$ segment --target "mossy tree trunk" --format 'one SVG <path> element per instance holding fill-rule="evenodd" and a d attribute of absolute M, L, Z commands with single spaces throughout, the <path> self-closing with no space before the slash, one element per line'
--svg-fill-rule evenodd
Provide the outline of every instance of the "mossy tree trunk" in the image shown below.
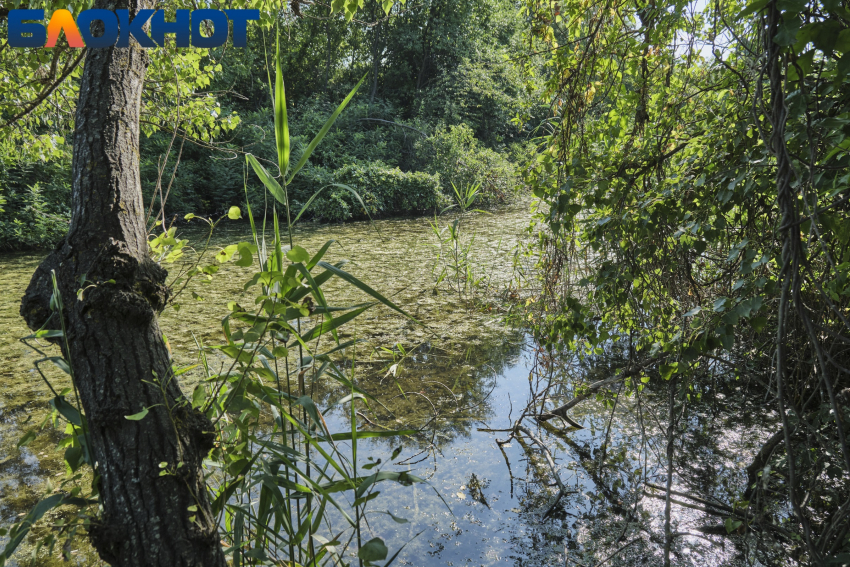
<path fill-rule="evenodd" d="M 123 567 L 223 567 L 225 563 L 216 524 L 211 512 L 200 463 L 213 444 L 212 423 L 188 404 L 172 374 L 170 356 L 156 319 L 170 296 L 165 283 L 166 271 L 149 258 L 139 172 L 139 116 L 148 55 L 132 41 L 134 47 L 91 49 L 87 54 L 79 95 L 74 135 L 72 218 L 68 235 L 37 269 L 23 299 L 21 313 L 30 328 L 60 328 L 58 317 L 50 317 L 51 271 L 55 272 L 62 296 L 68 347 L 64 354 L 70 361 L 88 425 L 92 456 L 99 482 L 102 515 L 90 533 L 92 544 L 107 563 Z M 153 0 L 97 0 L 95 7 L 111 9 L 130 8 L 132 18 L 139 9 L 153 7 Z M 145 417 L 135 422 L 124 417 L 151 408 Z M 76 291 L 91 285 L 80 301 Z M 161 477 L 162 469 L 172 473 Z"/>

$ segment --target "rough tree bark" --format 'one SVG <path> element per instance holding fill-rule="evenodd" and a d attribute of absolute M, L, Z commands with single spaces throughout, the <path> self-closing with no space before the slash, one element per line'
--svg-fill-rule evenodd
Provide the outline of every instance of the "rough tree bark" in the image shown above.
<path fill-rule="evenodd" d="M 166 271 L 149 259 L 139 173 L 139 115 L 148 55 L 132 41 L 134 47 L 93 49 L 87 54 L 77 107 L 73 155 L 72 219 L 68 235 L 37 269 L 23 299 L 20 312 L 31 329 L 60 328 L 58 317 L 50 317 L 51 274 L 54 270 L 63 299 L 69 349 L 63 354 L 70 360 L 88 424 L 92 455 L 100 482 L 102 515 L 90 531 L 91 541 L 105 562 L 119 567 L 225 567 L 216 523 L 210 509 L 200 462 L 213 444 L 212 423 L 188 404 L 172 375 L 170 357 L 156 319 L 170 296 L 165 283 Z M 95 7 L 111 9 L 130 8 L 132 18 L 139 9 L 153 7 L 153 0 L 97 0 Z M 124 417 L 150 407 L 149 413 L 138 422 Z M 160 476 L 160 462 L 166 462 L 173 474 Z M 79 301 L 76 290 L 94 284 Z"/>

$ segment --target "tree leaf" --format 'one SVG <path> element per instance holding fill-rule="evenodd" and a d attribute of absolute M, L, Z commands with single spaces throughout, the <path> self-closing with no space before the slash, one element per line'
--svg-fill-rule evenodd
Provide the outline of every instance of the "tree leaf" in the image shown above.
<path fill-rule="evenodd" d="M 73 406 L 67 402 L 63 396 L 59 396 L 54 398 L 50 401 L 50 405 L 61 415 L 72 424 L 81 427 L 82 425 L 82 417 L 79 411 Z"/>
<path fill-rule="evenodd" d="M 679 363 L 674 363 L 670 364 L 661 364 L 659 369 L 661 376 L 664 380 L 669 380 L 677 369 Z"/>
<path fill-rule="evenodd" d="M 743 522 L 739 520 L 730 517 L 725 519 L 725 526 L 728 534 L 730 534 L 737 530 L 742 524 Z"/>
<path fill-rule="evenodd" d="M 286 252 L 286 256 L 292 263 L 304 262 L 308 261 L 310 257 L 309 253 L 302 247 L 297 245 Z"/>
<path fill-rule="evenodd" d="M 19 448 L 24 447 L 28 445 L 38 436 L 36 430 L 31 429 L 18 441 L 17 446 Z"/>
<path fill-rule="evenodd" d="M 765 326 L 767 322 L 767 317 L 755 317 L 750 320 L 750 324 L 756 332 L 761 332 Z"/>
<path fill-rule="evenodd" d="M 358 551 L 358 557 L 364 561 L 378 561 L 386 559 L 388 553 L 388 549 L 381 538 L 373 538 L 361 547 Z"/>
<path fill-rule="evenodd" d="M 142 419 L 148 414 L 149 410 L 149 408 L 144 408 L 142 411 L 132 415 L 125 416 L 125 419 L 133 421 L 138 421 Z"/>
<path fill-rule="evenodd" d="M 387 513 L 396 523 L 403 524 L 409 523 L 409 520 L 395 516 L 391 512 L 387 511 Z"/>
<path fill-rule="evenodd" d="M 50 361 L 66 374 L 71 375 L 71 371 L 70 367 L 65 359 L 60 357 L 50 357 L 45 360 Z"/>
<path fill-rule="evenodd" d="M 241 267 L 248 267 L 252 265 L 253 261 L 253 256 L 254 250 L 257 246 L 246 244 L 248 243 L 243 243 L 238 245 L 238 251 L 240 255 L 240 258 L 234 262 L 235 265 Z"/>

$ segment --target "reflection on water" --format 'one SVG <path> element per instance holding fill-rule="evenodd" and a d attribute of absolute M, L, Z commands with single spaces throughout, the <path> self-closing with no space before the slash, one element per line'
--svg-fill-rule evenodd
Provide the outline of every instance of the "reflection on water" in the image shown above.
<path fill-rule="evenodd" d="M 660 486 L 665 482 L 666 391 L 645 389 L 639 399 L 621 397 L 614 410 L 592 400 L 576 407 L 572 416 L 584 429 L 564 430 L 551 425 L 535 426 L 532 420 L 524 421 L 552 452 L 560 476 L 569 491 L 545 519 L 559 492 L 541 451 L 523 435 L 506 443 L 508 431 L 530 397 L 538 352 L 528 337 L 509 333 L 501 343 L 472 351 L 467 359 L 433 356 L 404 368 L 410 382 L 436 380 L 446 384 L 458 383 L 469 397 L 469 406 L 453 413 L 445 403 L 443 412 L 414 443 L 407 443 L 396 464 L 424 478 L 441 494 L 445 502 L 428 487 L 383 485 L 381 495 L 370 504 L 369 526 L 376 536 L 385 538 L 391 550 L 407 544 L 397 560 L 406 565 L 441 565 L 592 566 L 609 557 L 606 565 L 661 565 L 664 536 L 664 501 L 642 494 L 643 481 Z M 741 487 L 740 462 L 747 462 L 758 449 L 764 424 L 754 423 L 745 408 L 727 408 L 722 412 L 711 411 L 713 404 L 707 403 L 688 411 L 679 424 L 687 431 L 677 448 L 673 489 L 728 503 Z M 673 554 L 673 565 L 747 565 L 741 549 L 733 540 L 700 532 L 701 527 L 722 525 L 722 520 L 682 506 L 674 506 L 672 521 L 677 538 Z M 386 463 L 398 440 L 360 440 L 359 450 Z M 347 416 L 340 413 L 329 417 L 332 431 L 347 428 Z M 386 512 L 410 521 L 399 527 Z M 637 424 L 640 411 L 645 419 L 643 429 Z M 412 411 L 411 421 L 424 419 Z"/>
<path fill-rule="evenodd" d="M 639 479 L 663 485 L 665 394 L 647 388 L 640 399 L 619 399 L 614 410 L 590 399 L 570 413 L 585 429 L 566 431 L 525 421 L 551 449 L 560 477 L 571 492 L 552 508 L 558 489 L 539 449 L 522 436 L 508 441 L 508 429 L 526 406 L 535 384 L 539 353 L 524 333 L 508 329 L 491 310 L 469 310 L 445 289 L 434 293 L 433 264 L 436 256 L 426 219 L 379 220 L 376 231 L 366 223 L 326 226 L 306 225 L 295 233 L 296 242 L 312 252 L 330 238 L 338 241 L 326 259 L 351 261 L 346 269 L 392 298 L 426 326 L 417 326 L 382 308 L 367 313 L 346 335 L 367 339 L 357 352 L 359 384 L 380 401 L 360 408 L 358 429 L 417 427 L 422 432 L 404 440 L 373 438 L 359 441 L 361 458 L 382 459 L 385 469 L 409 470 L 431 483 L 407 487 L 384 484 L 368 509 L 366 530 L 386 540 L 391 552 L 406 544 L 396 563 L 403 565 L 583 565 L 658 565 L 663 545 L 663 501 L 641 494 Z M 17 313 L 19 300 L 40 255 L 0 255 L 0 523 L 7 524 L 38 500 L 47 477 L 63 473 L 51 434 L 43 433 L 28 447 L 18 450 L 15 445 L 24 431 L 38 423 L 46 412 L 47 388 L 32 368 L 35 353 L 17 340 L 28 333 Z M 763 425 L 748 422 L 746 407 L 720 410 L 708 402 L 684 414 L 680 425 L 688 431 L 681 437 L 674 488 L 727 502 L 740 487 L 739 463 L 748 459 L 763 436 Z M 228 301 L 250 302 L 254 296 L 242 288 L 251 271 L 227 264 L 209 285 L 198 281 L 183 296 L 179 313 L 169 309 L 161 319 L 177 363 L 193 363 L 197 355 L 195 338 L 209 345 L 221 340 L 220 322 Z M 470 216 L 468 228 L 476 232 L 475 258 L 496 291 L 512 278 L 515 246 L 523 236 L 528 217 L 525 206 L 491 215 Z M 696 530 L 717 521 L 697 511 L 677 506 L 674 510 L 674 529 L 681 532 L 674 555 L 676 565 L 736 565 L 744 548 Z M 324 381 L 310 386 L 319 407 L 328 407 L 347 393 Z M 362 302 L 358 291 L 336 284 L 325 289 L 333 305 Z M 216 234 L 213 247 L 250 239 L 246 227 L 239 225 Z M 347 416 L 338 408 L 326 416 L 332 432 L 348 429 Z M 548 392 L 553 404 L 571 395 L 571 381 L 565 380 L 565 387 Z M 78 564 L 99 564 L 82 544 Z M 706 387 L 704 400 L 715 400 L 724 392 Z M 59 372 L 44 368 L 49 378 L 63 384 Z M 403 452 L 390 464 L 391 453 L 401 443 Z M 182 386 L 190 391 L 193 378 L 189 373 Z M 385 511 L 409 522 L 398 524 Z M 562 361 L 553 373 L 567 367 Z"/>
<path fill-rule="evenodd" d="M 460 356 L 479 347 L 487 348 L 505 334 L 505 327 L 487 312 L 471 311 L 460 305 L 455 295 L 441 290 L 435 293 L 433 267 L 438 253 L 426 218 L 328 225 L 305 224 L 295 230 L 295 242 L 313 253 L 329 240 L 336 240 L 324 259 L 334 262 L 347 258 L 346 270 L 382 292 L 426 325 L 422 327 L 406 321 L 387 309 L 368 310 L 341 338 L 354 334 L 367 343 L 358 347 L 358 363 L 364 367 L 364 374 L 383 367 L 377 347 L 399 344 L 415 352 L 410 364 L 427 364 L 429 357 Z M 62 453 L 55 449 L 55 439 L 46 431 L 26 447 L 19 449 L 15 445 L 27 430 L 38 425 L 47 413 L 49 390 L 32 366 L 39 355 L 18 339 L 30 333 L 18 314 L 20 299 L 43 254 L 0 254 L 0 447 L 0 525 L 7 525 L 35 504 L 43 493 L 45 479 L 63 474 Z M 221 320 L 227 313 L 228 301 L 252 302 L 254 295 L 242 288 L 254 269 L 225 264 L 210 283 L 195 279 L 179 299 L 180 311 L 169 309 L 161 316 L 161 326 L 168 338 L 177 364 L 195 363 L 198 354 L 195 339 L 210 345 L 222 341 Z M 468 231 L 477 235 L 473 255 L 479 270 L 487 275 L 492 290 L 500 289 L 512 277 L 512 252 L 528 224 L 527 203 L 489 215 L 467 215 L 464 224 Z M 208 264 L 217 250 L 228 244 L 252 240 L 247 224 L 226 222 L 213 238 Z M 322 288 L 333 305 L 360 303 L 366 298 L 358 291 L 333 280 Z M 406 395 L 392 406 L 408 413 L 427 401 L 422 396 Z M 452 385 L 464 401 L 480 394 L 472 387 L 467 393 L 468 376 L 463 375 Z M 58 389 L 69 385 L 64 375 L 57 369 L 42 365 L 45 375 Z M 197 220 L 194 225 L 180 230 L 196 244 L 204 240 Z M 190 392 L 198 378 L 190 373 L 183 376 L 183 388 Z M 316 394 L 330 402 L 334 393 L 317 385 Z M 435 384 L 419 384 L 410 390 L 418 392 L 442 387 Z M 395 384 L 375 382 L 375 387 L 398 389 Z M 54 355 L 57 351 L 48 345 L 40 345 Z M 194 260 L 191 251 L 183 259 Z M 178 266 L 168 267 L 174 273 Z"/>

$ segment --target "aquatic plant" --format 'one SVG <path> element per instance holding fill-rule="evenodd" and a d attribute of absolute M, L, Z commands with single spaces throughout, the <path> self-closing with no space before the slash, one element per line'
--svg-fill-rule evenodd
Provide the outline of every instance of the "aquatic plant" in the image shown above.
<path fill-rule="evenodd" d="M 441 228 L 436 217 L 429 224 L 432 233 L 438 241 L 439 254 L 432 268 L 435 283 L 435 287 L 445 280 L 449 282 L 452 289 L 461 301 L 475 298 L 469 296 L 485 281 L 485 276 L 479 275 L 472 259 L 472 252 L 475 242 L 475 232 L 465 241 L 462 236 L 462 223 L 466 215 L 471 212 L 486 214 L 483 210 L 471 208 L 480 194 L 481 184 L 476 182 L 459 188 L 452 182 L 455 202 L 443 209 L 442 214 L 456 207 L 459 212 L 453 222 Z"/>
<path fill-rule="evenodd" d="M 284 84 L 278 49 L 275 60 L 274 105 L 276 143 L 281 183 L 252 155 L 246 157 L 247 162 L 272 196 L 272 230 L 256 226 L 247 202 L 253 240 L 224 247 L 216 256 L 216 263 L 200 267 L 210 239 L 189 269 L 174 281 L 183 285 L 194 276 L 213 276 L 222 262 L 233 262 L 242 267 L 258 266 L 244 288 L 256 290 L 253 306 L 247 308 L 232 300 L 221 324 L 224 342 L 210 346 L 197 339 L 198 357 L 196 364 L 172 367 L 166 376 L 152 375 L 147 381 L 162 398 L 120 419 L 139 422 L 153 418 L 152 408 L 164 408 L 174 431 L 179 448 L 178 424 L 200 411 L 213 427 L 203 432 L 212 447 L 203 462 L 206 494 L 198 493 L 187 483 L 196 501 L 184 511 L 187 522 L 221 535 L 222 546 L 232 565 L 349 563 L 345 556 L 354 549 L 359 565 L 391 564 L 402 549 L 391 555 L 380 537 L 365 541 L 362 527 L 366 505 L 377 496 L 379 483 L 387 481 L 408 485 L 426 481 L 405 471 L 382 470 L 379 462 L 359 463 L 358 440 L 376 437 L 389 438 L 413 434 L 415 430 L 358 430 L 357 408 L 367 406 L 373 398 L 356 383 L 357 338 L 341 342 L 338 331 L 375 305 L 382 305 L 410 318 L 398 305 L 343 269 L 344 261 L 331 264 L 322 259 L 335 241 L 330 240 L 312 254 L 294 242 L 293 227 L 324 188 L 319 189 L 293 218 L 287 188 L 359 88 L 363 78 L 328 119 L 294 166 L 290 167 L 290 148 Z M 43 372 L 39 372 L 53 393 L 52 412 L 40 427 L 56 426 L 67 435 L 61 440 L 67 473 L 57 486 L 47 485 L 48 494 L 8 532 L 10 539 L 0 556 L 2 566 L 38 521 L 53 509 L 63 507 L 63 519 L 39 541 L 36 550 L 66 553 L 78 533 L 101 531 L 99 478 L 90 447 L 88 423 L 80 401 L 72 363 L 66 358 L 46 355 L 36 363 L 52 362 L 69 375 L 72 387 L 57 391 Z M 162 227 L 162 233 L 151 239 L 151 253 L 158 262 L 172 263 L 181 257 L 187 241 L 176 238 L 175 227 Z M 335 277 L 369 296 L 369 302 L 340 306 L 330 303 L 322 287 Z M 63 300 L 54 274 L 54 292 L 50 307 L 63 329 L 38 331 L 26 338 L 64 341 L 66 354 L 71 352 L 64 324 Z M 314 384 L 329 379 L 345 387 L 347 394 L 322 410 L 313 398 Z M 167 393 L 181 375 L 199 371 L 201 379 L 191 396 L 174 401 Z M 332 434 L 322 415 L 335 407 L 348 407 L 350 429 Z M 184 460 L 159 462 L 159 476 L 185 481 Z M 83 282 L 77 298 L 112 282 Z M 19 446 L 32 442 L 38 428 L 28 431 Z M 236 219 L 242 212 L 233 206 L 227 216 Z M 351 187 L 334 184 L 362 201 Z M 221 220 L 204 219 L 213 231 Z M 343 355 L 352 363 L 341 365 Z"/>

